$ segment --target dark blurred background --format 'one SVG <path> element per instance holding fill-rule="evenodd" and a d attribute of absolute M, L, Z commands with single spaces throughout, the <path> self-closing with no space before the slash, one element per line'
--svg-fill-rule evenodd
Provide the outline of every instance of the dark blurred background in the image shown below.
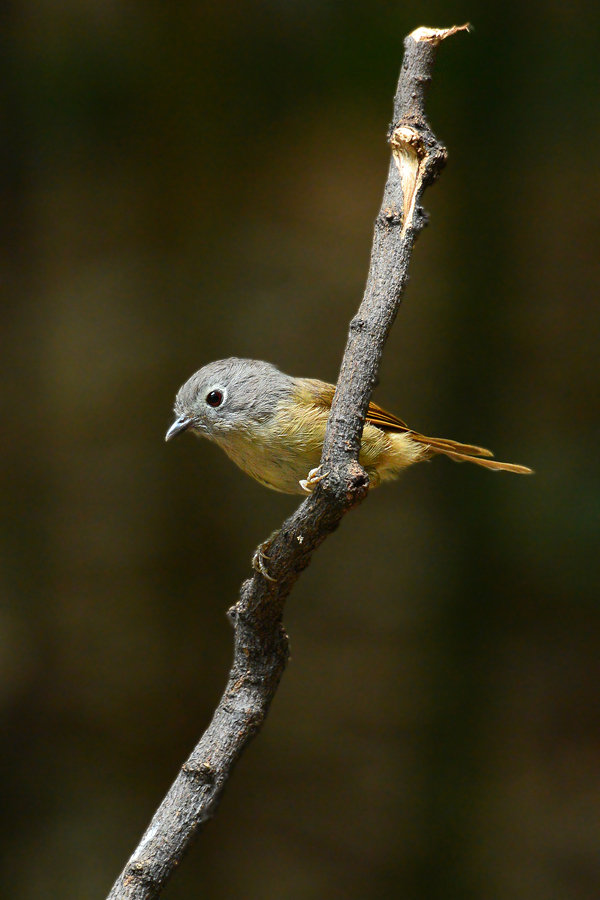
<path fill-rule="evenodd" d="M 103 898 L 211 714 L 226 680 L 233 638 L 225 614 L 248 570 L 252 550 L 299 502 L 254 484 L 207 442 L 163 442 L 177 386 L 206 361 L 234 354 L 269 359 L 291 373 L 335 380 L 350 318 L 361 297 L 388 159 L 386 136 L 405 34 L 417 26 L 474 22 L 472 36 L 458 35 L 441 47 L 429 104 L 433 127 L 449 146 L 449 167 L 425 199 L 432 221 L 417 243 L 407 297 L 387 347 L 377 399 L 424 432 L 492 446 L 500 458 L 534 466 L 534 478 L 499 475 L 437 459 L 374 494 L 318 552 L 287 605 L 292 658 L 263 731 L 240 761 L 219 810 L 165 892 L 168 898 L 480 900 L 597 900 L 600 890 L 600 821 L 598 351 L 598 15 L 592 4 L 547 2 L 250 2 L 144 3 L 50 0 L 2 4 L 0 38 L 2 216 L 1 220 L 3 487 L 0 635 L 2 879 L 7 897 Z"/>

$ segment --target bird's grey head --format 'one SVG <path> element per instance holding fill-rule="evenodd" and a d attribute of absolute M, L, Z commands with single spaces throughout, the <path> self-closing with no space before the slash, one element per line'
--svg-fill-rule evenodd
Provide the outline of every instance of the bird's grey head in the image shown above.
<path fill-rule="evenodd" d="M 177 392 L 174 409 L 176 418 L 166 434 L 166 441 L 187 429 L 217 441 L 227 441 L 227 436 L 266 421 L 272 416 L 280 400 L 291 394 L 293 379 L 267 362 L 232 357 L 208 364 L 195 373 Z"/>

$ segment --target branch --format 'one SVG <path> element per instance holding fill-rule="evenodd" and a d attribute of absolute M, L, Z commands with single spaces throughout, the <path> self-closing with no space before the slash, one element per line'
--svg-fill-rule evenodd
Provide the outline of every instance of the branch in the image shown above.
<path fill-rule="evenodd" d="M 420 203 L 425 188 L 438 177 L 446 161 L 446 150 L 430 130 L 423 106 L 439 43 L 468 25 L 444 30 L 419 28 L 405 39 L 403 63 L 394 102 L 394 119 L 389 135 L 392 156 L 381 209 L 376 220 L 369 275 L 363 300 L 351 326 L 324 442 L 322 466 L 326 475 L 309 498 L 288 518 L 269 544 L 269 569 L 272 581 L 257 573 L 243 583 L 237 604 L 228 611 L 235 628 L 234 657 L 227 685 L 209 726 L 182 768 L 112 890 L 107 900 L 145 900 L 157 897 L 203 824 L 214 814 L 234 764 L 265 719 L 288 658 L 288 639 L 282 624 L 284 603 L 301 572 L 307 567 L 316 548 L 338 526 L 344 514 L 366 497 L 369 478 L 358 462 L 361 437 L 370 396 L 375 385 L 385 341 L 396 316 L 407 279 L 408 267 L 414 241 L 427 220 Z"/>

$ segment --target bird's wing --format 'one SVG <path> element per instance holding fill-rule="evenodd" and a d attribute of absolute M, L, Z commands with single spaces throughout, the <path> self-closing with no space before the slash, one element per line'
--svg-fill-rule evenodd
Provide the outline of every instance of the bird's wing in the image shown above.
<path fill-rule="evenodd" d="M 374 403 L 370 403 L 365 421 L 388 432 L 395 432 L 408 433 L 414 441 L 428 448 L 432 451 L 449 455 L 453 453 L 479 457 L 490 457 L 494 455 L 487 449 L 477 445 L 467 444 L 449 439 L 429 437 L 413 430 L 405 422 Z"/>
<path fill-rule="evenodd" d="M 387 432 L 409 433 L 412 439 L 426 447 L 433 453 L 440 453 L 450 456 L 454 454 L 460 454 L 479 457 L 493 457 L 491 451 L 477 445 L 467 444 L 448 439 L 429 437 L 413 430 L 402 420 L 372 401 L 367 410 L 366 422 Z M 300 393 L 304 401 L 313 405 L 329 410 L 333 399 L 335 386 L 315 379 L 297 379 L 297 384 L 300 388 Z"/>
<path fill-rule="evenodd" d="M 370 402 L 367 412 L 366 421 L 373 425 L 381 428 L 386 431 L 393 431 L 406 432 L 411 430 L 405 422 L 373 402 Z"/>
<path fill-rule="evenodd" d="M 300 388 L 300 392 L 304 400 L 318 406 L 330 408 L 335 390 L 334 385 L 315 379 L 297 379 L 297 383 Z M 404 422 L 375 403 L 370 402 L 367 413 L 366 421 L 386 431 L 400 431 L 404 432 L 412 430 Z"/>

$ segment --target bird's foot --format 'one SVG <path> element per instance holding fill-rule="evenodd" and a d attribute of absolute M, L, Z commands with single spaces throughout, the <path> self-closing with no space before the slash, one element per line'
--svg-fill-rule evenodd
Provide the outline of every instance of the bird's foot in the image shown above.
<path fill-rule="evenodd" d="M 278 533 L 276 529 L 267 540 L 259 544 L 252 557 L 252 567 L 258 572 L 267 580 L 273 582 L 277 580 L 269 574 L 265 561 L 270 559 L 266 552 L 269 548 L 272 541 Z"/>
<path fill-rule="evenodd" d="M 306 479 L 301 479 L 299 483 L 302 489 L 308 494 L 312 493 L 317 484 L 325 478 L 328 474 L 328 472 L 323 472 L 321 465 L 309 471 Z"/>

